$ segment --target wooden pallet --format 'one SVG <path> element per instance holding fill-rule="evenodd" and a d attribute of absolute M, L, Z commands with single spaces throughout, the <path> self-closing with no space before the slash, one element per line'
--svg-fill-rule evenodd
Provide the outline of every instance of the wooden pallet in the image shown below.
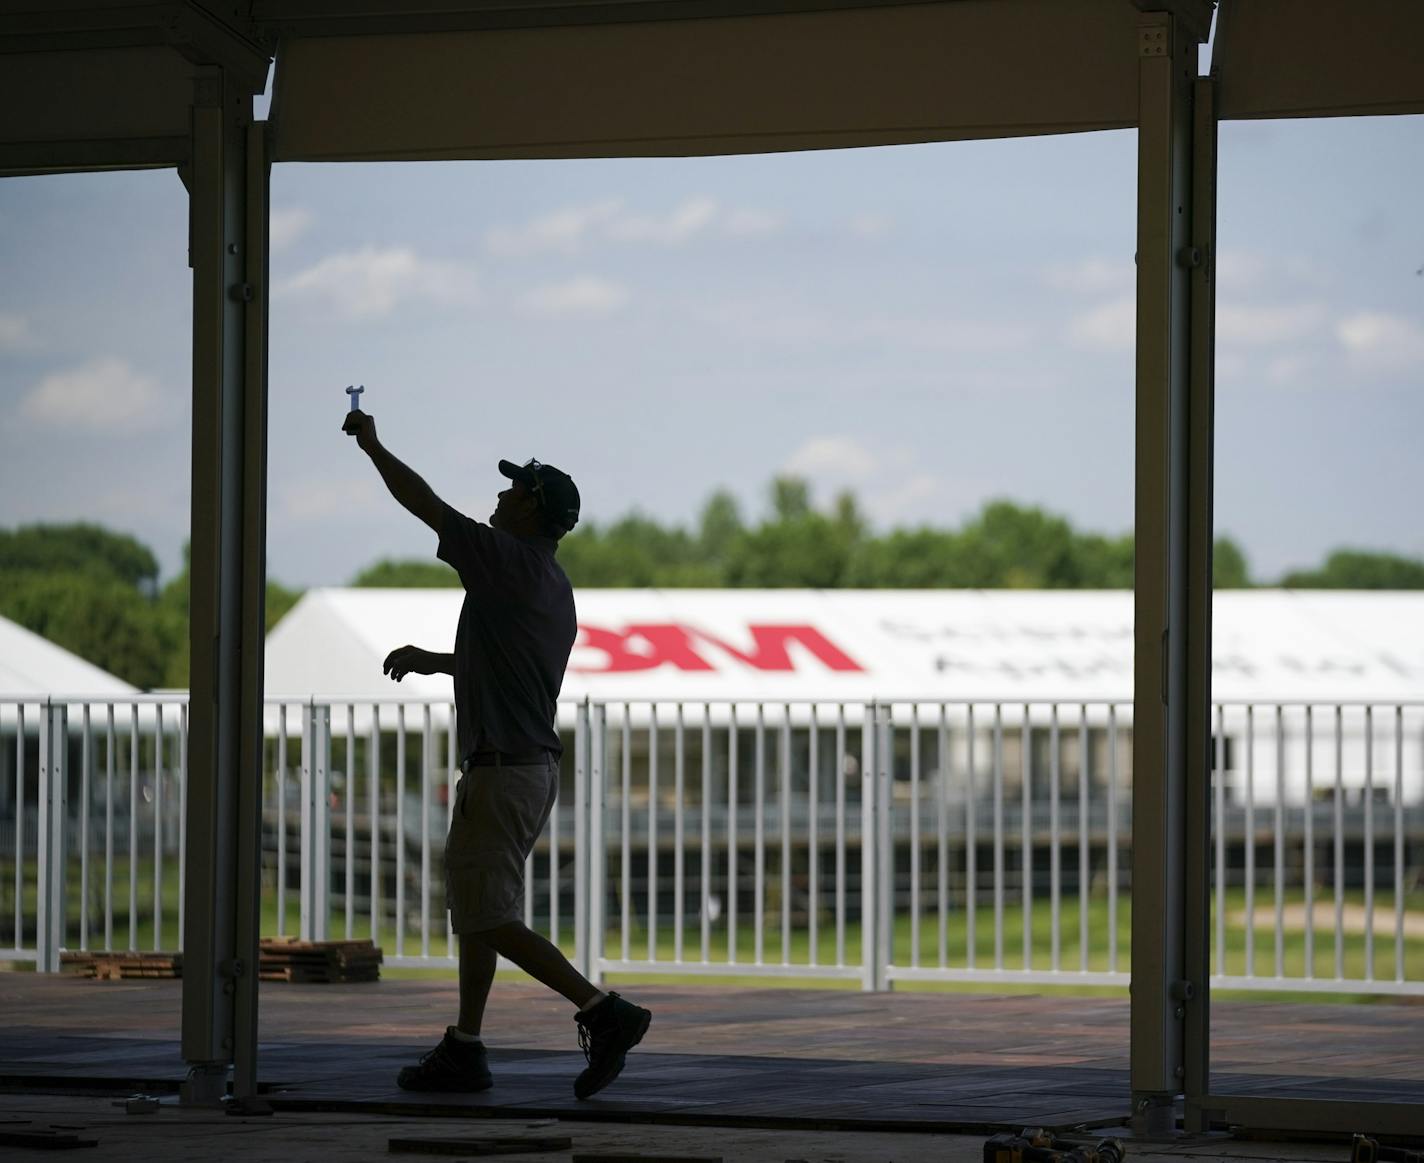
<path fill-rule="evenodd" d="M 370 941 L 302 941 L 291 938 L 263 938 L 260 943 L 259 980 L 307 983 L 367 982 L 379 980 L 379 968 L 383 961 L 383 951 Z M 165 952 L 111 951 L 74 951 L 61 953 L 61 968 L 68 974 L 88 979 L 111 980 L 146 978 L 182 978 L 182 953 Z"/>
<path fill-rule="evenodd" d="M 61 967 L 63 972 L 87 979 L 113 980 L 143 978 L 182 978 L 182 953 L 169 952 L 107 951 L 109 952 L 75 951 L 61 953 Z"/>
<path fill-rule="evenodd" d="M 383 960 L 383 951 L 369 940 L 302 941 L 291 938 L 263 938 L 260 947 L 259 976 L 261 980 L 306 983 L 365 982 L 379 980 L 379 968 Z"/>

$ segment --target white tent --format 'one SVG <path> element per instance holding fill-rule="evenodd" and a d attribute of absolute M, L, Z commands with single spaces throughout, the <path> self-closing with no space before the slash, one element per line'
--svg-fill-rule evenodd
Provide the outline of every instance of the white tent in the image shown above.
<path fill-rule="evenodd" d="M 72 653 L 7 619 L 0 617 L 0 702 L 41 699 L 57 696 L 79 696 L 86 699 L 121 698 L 138 693 L 136 688 Z"/>
<path fill-rule="evenodd" d="M 580 631 L 563 689 L 563 699 L 762 700 L 1131 700 L 1134 599 L 1129 591 L 581 590 L 576 596 Z M 1424 697 L 1424 593 L 1255 590 L 1215 594 L 1213 697 L 1218 700 L 1398 700 Z M 399 687 L 382 675 L 381 661 L 392 648 L 407 643 L 438 650 L 451 650 L 463 592 L 456 589 L 317 589 L 309 592 L 269 635 L 266 658 L 267 696 L 330 701 L 451 696 L 447 676 L 408 676 Z"/>
<path fill-rule="evenodd" d="M 776 703 L 795 700 L 846 704 L 846 723 L 857 725 L 866 702 L 891 702 L 896 723 L 908 724 L 913 702 L 1025 703 L 1036 727 L 1050 722 L 1055 702 L 1072 723 L 1080 713 L 1099 730 L 1109 719 L 1105 702 L 1115 702 L 1118 725 L 1132 724 L 1133 596 L 1130 591 L 947 591 L 674 590 L 585 590 L 576 595 L 580 629 L 562 692 L 561 726 L 571 729 L 579 699 L 632 703 L 627 715 L 640 729 L 648 724 L 650 702 L 694 704 L 709 702 Z M 1278 763 L 1289 803 L 1309 796 L 1303 755 L 1308 730 L 1317 788 L 1332 779 L 1337 761 L 1345 788 L 1388 787 L 1399 770 L 1405 802 L 1424 801 L 1424 746 L 1418 735 L 1424 704 L 1395 712 L 1387 706 L 1424 698 L 1424 593 L 1257 590 L 1215 594 L 1213 700 L 1227 705 L 1212 730 L 1224 737 L 1222 766 L 1232 799 L 1274 803 Z M 390 650 L 407 642 L 430 649 L 450 650 L 463 597 L 459 589 L 325 589 L 309 591 L 269 636 L 266 663 L 268 697 L 333 704 L 333 729 L 369 730 L 371 701 L 443 700 L 428 711 L 438 730 L 447 723 L 453 683 L 447 676 L 409 676 L 398 686 L 382 675 L 381 662 Z M 1329 704 L 1386 704 L 1369 720 L 1360 706 L 1344 707 L 1338 720 Z M 1308 728 L 1299 703 L 1323 703 Z M 727 722 L 726 706 L 710 710 L 713 722 Z M 268 731 L 275 730 L 274 707 L 268 706 Z M 805 722 L 808 708 L 787 712 Z"/>

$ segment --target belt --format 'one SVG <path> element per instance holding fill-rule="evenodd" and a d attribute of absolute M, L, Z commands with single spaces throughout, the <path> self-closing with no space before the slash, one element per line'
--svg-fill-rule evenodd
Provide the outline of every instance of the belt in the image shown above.
<path fill-rule="evenodd" d="M 547 762 L 551 753 L 546 749 L 539 749 L 521 753 L 510 753 L 493 750 L 476 751 L 469 754 L 460 765 L 463 773 L 477 767 L 525 766 L 543 764 Z"/>

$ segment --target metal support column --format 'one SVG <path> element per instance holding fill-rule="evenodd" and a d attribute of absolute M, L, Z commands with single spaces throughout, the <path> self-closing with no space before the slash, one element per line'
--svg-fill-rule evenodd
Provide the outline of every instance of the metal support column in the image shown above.
<path fill-rule="evenodd" d="M 1192 185 L 1191 114 L 1197 41 L 1173 12 L 1145 12 L 1139 19 L 1139 78 L 1136 387 L 1135 642 L 1134 660 L 1131 1086 L 1135 1124 L 1140 1133 L 1159 1136 L 1175 1128 L 1174 1102 L 1185 1081 L 1182 1003 L 1190 988 L 1185 973 L 1185 818 L 1187 749 L 1189 526 L 1188 419 L 1190 357 Z"/>
<path fill-rule="evenodd" d="M 1189 251 L 1182 257 L 1190 273 L 1190 361 L 1188 406 L 1186 660 L 1185 884 L 1184 969 L 1179 1006 L 1184 1023 L 1184 1125 L 1188 1133 L 1209 1130 L 1198 1101 L 1209 1090 L 1211 841 L 1212 768 L 1211 665 L 1214 521 L 1214 342 L 1217 166 L 1217 124 L 1214 81 L 1204 77 L 1194 81 L 1192 117 L 1192 203 Z"/>
<path fill-rule="evenodd" d="M 191 1071 L 182 1093 L 186 1102 L 211 1103 L 222 1099 L 229 1065 L 234 1065 L 234 1098 L 249 1101 L 256 1091 L 257 942 L 260 919 L 259 887 L 265 541 L 267 202 L 268 172 L 261 126 L 252 124 L 250 91 L 216 67 L 199 71 L 192 114 L 192 165 L 183 176 L 190 192 L 190 264 L 193 270 L 193 417 L 191 521 L 190 705 L 182 1049 Z"/>

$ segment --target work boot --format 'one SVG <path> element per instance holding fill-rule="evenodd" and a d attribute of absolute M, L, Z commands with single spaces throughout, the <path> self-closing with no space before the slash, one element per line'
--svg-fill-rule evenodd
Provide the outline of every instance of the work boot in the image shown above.
<path fill-rule="evenodd" d="M 610 992 L 605 999 L 587 1011 L 575 1013 L 574 1019 L 579 1028 L 579 1042 L 589 1064 L 575 1081 L 574 1092 L 577 1099 L 586 1099 L 611 1083 L 623 1069 L 627 1052 L 641 1040 L 651 1021 L 651 1012 L 627 1001 L 615 992 Z"/>
<path fill-rule="evenodd" d="M 447 1028 L 447 1033 L 436 1047 L 422 1056 L 418 1065 L 402 1068 L 397 1079 L 398 1087 L 411 1091 L 475 1092 L 491 1088 L 492 1077 L 488 1067 L 487 1052 L 483 1042 L 465 1042 L 454 1038 Z"/>

